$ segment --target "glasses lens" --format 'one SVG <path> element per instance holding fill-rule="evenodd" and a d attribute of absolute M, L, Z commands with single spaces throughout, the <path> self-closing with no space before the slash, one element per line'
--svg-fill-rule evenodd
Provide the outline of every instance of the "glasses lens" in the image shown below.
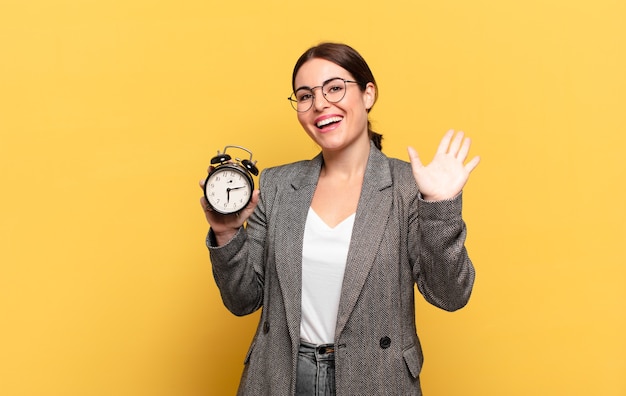
<path fill-rule="evenodd" d="M 292 93 L 288 99 L 290 103 L 290 104 L 294 110 L 298 111 L 298 101 L 297 101 L 295 93 Z"/>
<path fill-rule="evenodd" d="M 322 88 L 325 97 L 329 102 L 334 103 L 341 101 L 344 97 L 346 92 L 346 84 L 344 80 L 339 78 L 337 78 L 326 82 Z"/>
<path fill-rule="evenodd" d="M 294 93 L 290 96 L 289 100 L 292 106 L 296 111 L 301 112 L 305 112 L 310 109 L 312 105 L 314 100 L 314 96 L 313 92 L 309 89 L 305 88 L 301 88 Z"/>

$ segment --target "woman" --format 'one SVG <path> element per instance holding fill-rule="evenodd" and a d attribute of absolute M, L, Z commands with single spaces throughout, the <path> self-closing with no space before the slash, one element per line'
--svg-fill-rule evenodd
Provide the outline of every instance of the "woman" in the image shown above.
<path fill-rule="evenodd" d="M 296 63 L 292 79 L 293 93 L 290 99 L 304 130 L 322 150 L 314 159 L 264 170 L 250 204 L 237 216 L 223 216 L 211 210 L 203 197 L 202 204 L 210 229 L 207 239 L 215 279 L 227 308 L 236 315 L 246 315 L 263 307 L 260 322 L 246 358 L 239 395 L 421 395 L 419 378 L 423 357 L 415 326 L 414 283 L 427 301 L 450 312 L 459 309 L 468 302 L 474 281 L 474 269 L 464 246 L 466 231 L 461 215 L 461 190 L 480 159 L 476 157 L 464 165 L 471 143 L 462 133 L 446 133 L 431 164 L 423 166 L 415 149 L 408 148 L 410 163 L 386 157 L 380 150 L 381 136 L 371 130 L 368 115 L 377 98 L 377 84 L 367 64 L 355 50 L 343 44 L 323 43 L 306 51 Z"/>

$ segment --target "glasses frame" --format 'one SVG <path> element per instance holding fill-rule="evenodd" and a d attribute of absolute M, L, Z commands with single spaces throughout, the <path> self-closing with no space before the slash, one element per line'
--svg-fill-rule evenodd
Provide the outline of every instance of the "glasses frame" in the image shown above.
<path fill-rule="evenodd" d="M 345 89 L 342 97 L 336 101 L 332 101 L 328 99 L 324 90 L 324 86 L 336 80 L 342 80 L 347 88 L 347 83 L 355 83 L 361 85 L 358 81 L 350 80 L 339 77 L 335 77 L 330 79 L 326 81 L 321 85 L 315 86 L 310 88 L 306 87 L 303 87 L 297 90 L 306 89 L 310 91 L 312 95 L 310 106 L 305 110 L 298 110 L 298 101 L 299 100 L 295 99 L 296 92 L 292 92 L 292 94 L 287 98 L 289 101 L 293 109 L 300 113 L 303 113 L 308 111 L 312 108 L 316 98 L 314 91 L 317 88 L 321 88 L 322 95 L 327 102 L 332 103 L 337 103 L 344 99 L 346 94 L 346 89 Z"/>

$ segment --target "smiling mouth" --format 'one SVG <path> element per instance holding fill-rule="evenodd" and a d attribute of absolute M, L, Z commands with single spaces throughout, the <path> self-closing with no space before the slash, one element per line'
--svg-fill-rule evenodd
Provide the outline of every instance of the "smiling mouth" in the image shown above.
<path fill-rule="evenodd" d="M 342 121 L 343 118 L 338 116 L 333 117 L 327 118 L 316 123 L 316 126 L 321 129 L 322 128 L 332 124 L 338 123 L 338 122 Z"/>

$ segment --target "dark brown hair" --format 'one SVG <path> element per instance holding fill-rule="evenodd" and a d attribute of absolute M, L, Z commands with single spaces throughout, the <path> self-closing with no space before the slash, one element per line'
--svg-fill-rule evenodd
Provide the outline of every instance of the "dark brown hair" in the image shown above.
<path fill-rule="evenodd" d="M 355 50 L 346 44 L 325 42 L 310 48 L 300 56 L 294 67 L 292 78 L 292 89 L 295 89 L 295 82 L 296 74 L 304 63 L 313 58 L 320 58 L 334 63 L 348 71 L 354 78 L 363 92 L 370 81 L 376 88 L 376 95 L 374 99 L 374 104 L 378 97 L 378 88 L 374 76 L 364 58 Z M 378 149 L 382 149 L 382 135 L 372 130 L 371 123 L 368 118 L 368 135 Z"/>

